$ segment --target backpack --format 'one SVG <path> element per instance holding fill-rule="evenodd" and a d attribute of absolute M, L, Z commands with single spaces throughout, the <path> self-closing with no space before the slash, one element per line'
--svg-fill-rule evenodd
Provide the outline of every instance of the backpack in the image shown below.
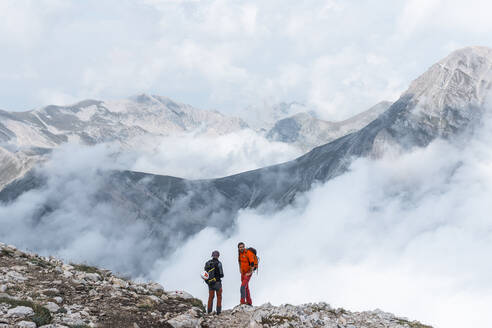
<path fill-rule="evenodd" d="M 250 247 L 246 249 L 251 252 L 254 256 L 253 255 L 254 259 L 253 271 L 256 271 L 258 268 L 259 261 L 259 257 L 257 255 L 257 250 L 255 248 L 251 247 Z M 251 266 L 251 263 L 250 264 Z"/>
<path fill-rule="evenodd" d="M 210 260 L 206 262 L 205 267 L 205 271 L 207 272 L 209 276 L 207 280 L 204 281 L 209 285 L 216 282 L 219 274 L 217 271 L 217 269 L 218 269 L 213 260 Z"/>

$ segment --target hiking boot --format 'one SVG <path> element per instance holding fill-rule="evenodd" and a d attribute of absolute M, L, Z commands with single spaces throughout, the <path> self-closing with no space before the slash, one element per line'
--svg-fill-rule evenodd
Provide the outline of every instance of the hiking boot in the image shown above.
<path fill-rule="evenodd" d="M 214 314 L 219 315 L 221 312 L 221 307 L 217 307 L 216 309 L 216 313 Z"/>

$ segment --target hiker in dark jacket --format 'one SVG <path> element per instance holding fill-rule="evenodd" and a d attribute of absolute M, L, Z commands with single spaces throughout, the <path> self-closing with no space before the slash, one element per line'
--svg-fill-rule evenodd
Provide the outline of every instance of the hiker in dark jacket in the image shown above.
<path fill-rule="evenodd" d="M 212 253 L 212 259 L 206 262 L 204 269 L 209 275 L 209 279 L 206 281 L 208 285 L 209 289 L 209 294 L 207 312 L 209 314 L 212 312 L 214 296 L 217 294 L 217 300 L 216 313 L 217 315 L 221 313 L 222 291 L 222 287 L 221 280 L 224 276 L 223 272 L 222 263 L 218 259 L 220 255 L 219 251 L 215 250 Z"/>

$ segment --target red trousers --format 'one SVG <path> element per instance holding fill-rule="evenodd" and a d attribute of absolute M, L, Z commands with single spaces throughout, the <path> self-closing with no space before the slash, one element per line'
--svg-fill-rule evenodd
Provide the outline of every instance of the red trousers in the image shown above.
<path fill-rule="evenodd" d="M 249 284 L 252 274 L 241 273 L 241 284 L 240 291 L 241 297 L 240 304 L 252 304 L 252 301 L 250 295 Z"/>

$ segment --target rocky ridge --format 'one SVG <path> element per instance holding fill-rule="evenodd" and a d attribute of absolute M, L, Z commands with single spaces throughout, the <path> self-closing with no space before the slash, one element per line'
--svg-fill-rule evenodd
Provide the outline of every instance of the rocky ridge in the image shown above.
<path fill-rule="evenodd" d="M 395 328 L 431 328 L 423 324 L 380 311 L 350 312 L 340 308 L 336 309 L 325 303 L 313 303 L 296 306 L 290 305 L 274 306 L 267 304 L 256 307 L 243 305 L 224 311 L 219 315 L 205 315 L 202 302 L 184 291 L 165 291 L 163 287 L 156 283 L 137 283 L 127 279 L 116 277 L 111 271 L 85 265 L 67 264 L 53 257 L 43 257 L 31 253 L 19 251 L 16 247 L 0 243 L 0 328 L 13 327 L 34 328 L 38 327 L 49 328 L 124 327 L 136 328 L 141 327 L 201 327 L 205 328 L 222 327 L 318 327 L 351 328 L 359 327 L 374 328 L 378 327 Z"/>

